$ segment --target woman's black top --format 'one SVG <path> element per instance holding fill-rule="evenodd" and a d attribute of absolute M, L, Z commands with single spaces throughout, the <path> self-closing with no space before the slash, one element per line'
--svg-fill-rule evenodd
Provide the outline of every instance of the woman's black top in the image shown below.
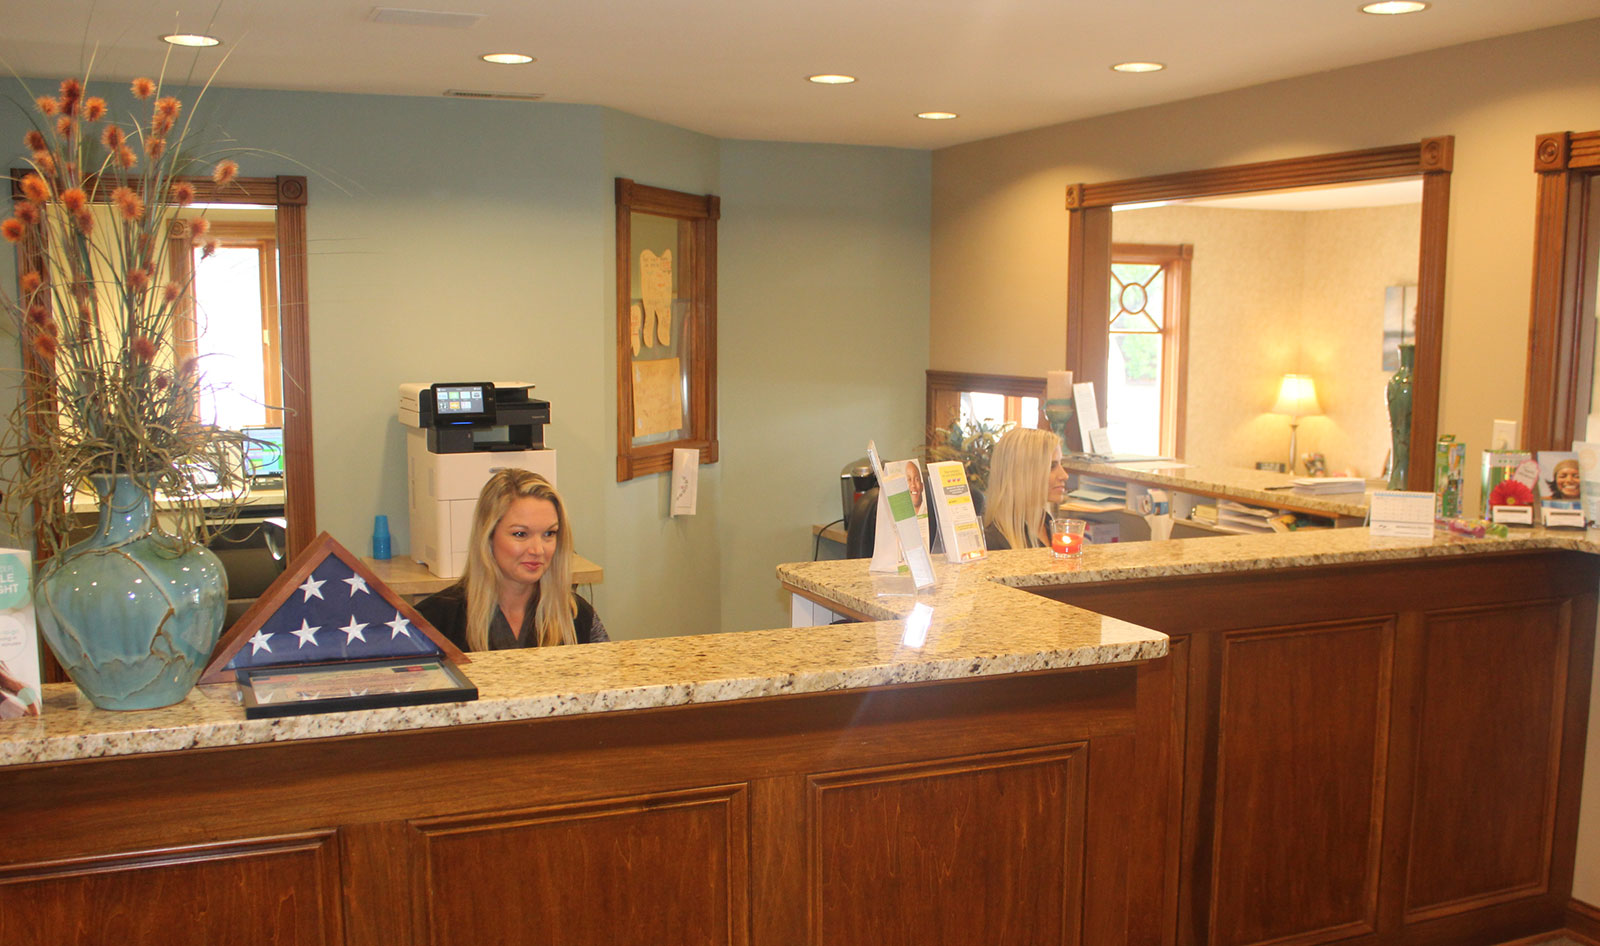
<path fill-rule="evenodd" d="M 466 638 L 467 620 L 467 598 L 464 582 L 458 583 L 426 598 L 416 606 L 418 612 L 460 650 L 469 651 Z M 537 589 L 526 610 L 520 637 L 514 635 L 504 614 L 498 607 L 494 609 L 489 632 L 489 650 L 496 650 L 538 646 L 538 632 L 533 623 L 538 597 Z M 583 597 L 575 595 L 577 611 L 574 617 L 574 631 L 577 644 L 610 641 L 606 629 L 593 608 Z"/>
<path fill-rule="evenodd" d="M 985 529 L 985 539 L 987 550 L 1001 550 L 1012 548 L 995 522 L 989 522 Z M 1030 533 L 1026 538 L 1025 548 L 1043 547 L 1043 543 L 1039 542 L 1036 535 Z M 1049 517 L 1047 513 L 1043 520 L 1044 531 L 1049 532 Z"/>

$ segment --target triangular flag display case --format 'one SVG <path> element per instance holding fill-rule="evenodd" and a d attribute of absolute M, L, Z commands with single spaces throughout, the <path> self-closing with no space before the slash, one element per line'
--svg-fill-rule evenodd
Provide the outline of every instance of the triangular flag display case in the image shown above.
<path fill-rule="evenodd" d="M 205 683 L 239 682 L 249 716 L 260 716 L 474 699 L 477 691 L 452 665 L 471 661 L 348 550 L 324 532 L 302 551 L 224 636 L 199 682 Z"/>

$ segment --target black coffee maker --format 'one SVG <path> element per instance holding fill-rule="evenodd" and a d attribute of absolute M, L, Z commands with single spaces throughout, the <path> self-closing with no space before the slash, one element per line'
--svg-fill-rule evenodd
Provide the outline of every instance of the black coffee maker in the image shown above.
<path fill-rule="evenodd" d="M 864 456 L 844 465 L 840 473 L 840 482 L 842 505 L 841 518 L 847 522 L 856 503 L 867 491 L 877 486 L 877 479 L 868 458 Z"/>

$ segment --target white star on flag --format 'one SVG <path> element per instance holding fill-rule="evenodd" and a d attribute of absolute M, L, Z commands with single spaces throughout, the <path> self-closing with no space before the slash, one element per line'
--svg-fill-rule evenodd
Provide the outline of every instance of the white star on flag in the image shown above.
<path fill-rule="evenodd" d="M 272 635 L 263 630 L 259 630 L 248 640 L 252 647 L 252 655 L 264 650 L 270 653 L 271 649 L 268 643 Z"/>
<path fill-rule="evenodd" d="M 403 634 L 410 639 L 411 633 L 406 621 L 397 610 L 395 620 L 386 623 L 391 630 L 391 640 Z"/>
<path fill-rule="evenodd" d="M 352 598 L 356 593 L 371 593 L 364 579 L 358 575 L 343 580 L 343 581 L 351 586 L 351 594 Z"/>
<path fill-rule="evenodd" d="M 317 643 L 315 634 L 321 628 L 318 626 L 310 626 L 307 620 L 303 619 L 300 628 L 291 632 L 300 639 L 299 647 L 304 647 L 308 643 L 315 647 Z"/>
<path fill-rule="evenodd" d="M 307 580 L 297 588 L 304 593 L 303 601 L 309 601 L 311 597 L 323 598 L 320 589 L 325 582 L 308 576 Z"/>
<path fill-rule="evenodd" d="M 358 623 L 352 614 L 349 624 L 338 629 L 347 634 L 347 644 L 357 639 L 359 639 L 365 642 L 365 638 L 362 629 L 368 625 L 365 623 Z"/>

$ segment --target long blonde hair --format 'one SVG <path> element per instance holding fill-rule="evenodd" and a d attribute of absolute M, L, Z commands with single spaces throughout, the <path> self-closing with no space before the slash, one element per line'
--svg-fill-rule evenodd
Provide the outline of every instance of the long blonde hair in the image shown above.
<path fill-rule="evenodd" d="M 1014 550 L 1040 545 L 1039 526 L 1048 508 L 1050 469 L 1060 445 L 1055 434 L 1046 429 L 1014 428 L 1000 437 L 992 452 L 984 521 L 995 526 Z"/>
<path fill-rule="evenodd" d="M 467 601 L 467 621 L 466 638 L 469 651 L 489 650 L 489 627 L 499 606 L 500 572 L 494 560 L 492 547 L 493 533 L 513 502 L 524 497 L 551 501 L 558 523 L 556 550 L 539 581 L 534 620 L 539 646 L 576 643 L 574 620 L 577 608 L 572 589 L 572 535 L 570 521 L 560 495 L 545 478 L 528 470 L 507 468 L 496 471 L 481 490 L 474 513 L 463 582 Z"/>

